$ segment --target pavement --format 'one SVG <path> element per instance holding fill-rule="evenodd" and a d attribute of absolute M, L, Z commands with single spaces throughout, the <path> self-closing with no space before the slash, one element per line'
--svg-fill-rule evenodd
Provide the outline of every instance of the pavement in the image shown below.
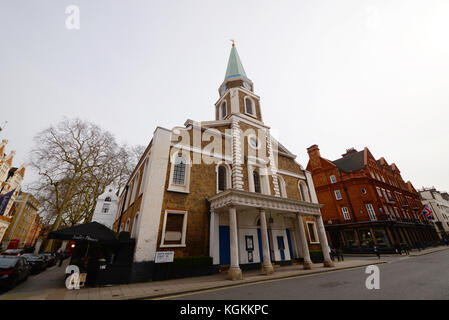
<path fill-rule="evenodd" d="M 348 269 L 358 268 L 369 265 L 388 263 L 392 260 L 404 258 L 398 255 L 378 258 L 373 255 L 369 257 L 350 257 L 340 262 L 336 261 L 334 267 L 328 269 L 321 264 L 314 264 L 312 270 L 303 270 L 301 265 L 284 266 L 275 268 L 275 273 L 271 275 L 265 275 L 259 270 L 243 271 L 243 280 L 237 281 L 228 280 L 225 273 L 215 275 L 158 281 L 89 288 L 82 288 L 78 290 L 69 290 L 65 288 L 64 279 L 65 266 L 60 268 L 56 266 L 32 278 L 0 296 L 0 300 L 122 300 L 145 299 L 155 299 L 219 288 L 236 287 L 244 285 L 262 283 L 268 280 L 277 280 L 295 277 L 307 276 L 315 274 L 321 274 Z M 436 247 L 410 253 L 410 256 L 419 256 L 449 249 L 449 247 Z"/>

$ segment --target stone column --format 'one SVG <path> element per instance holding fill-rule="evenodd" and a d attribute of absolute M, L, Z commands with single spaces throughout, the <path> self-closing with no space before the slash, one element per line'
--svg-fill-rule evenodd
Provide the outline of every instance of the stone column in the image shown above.
<path fill-rule="evenodd" d="M 232 206 L 229 209 L 229 213 L 230 235 L 230 268 L 228 273 L 231 280 L 242 280 L 242 272 L 239 266 L 239 261 L 238 238 L 237 219 L 236 212 L 236 208 Z"/>
<path fill-rule="evenodd" d="M 321 214 L 320 216 L 315 217 L 316 222 L 319 239 L 319 241 L 320 241 L 324 259 L 324 263 L 323 261 L 325 267 L 333 267 L 334 265 L 331 259 L 329 251 L 329 247 L 328 243 L 325 229 L 324 225 Z"/>
<path fill-rule="evenodd" d="M 298 231 L 299 233 L 303 256 L 304 262 L 303 267 L 304 265 L 304 269 L 312 269 L 312 262 L 310 258 L 310 256 L 307 239 L 306 238 L 305 231 L 302 218 L 300 214 L 298 214 L 297 217 Z"/>
<path fill-rule="evenodd" d="M 266 274 L 268 275 L 273 273 L 274 271 L 273 267 L 270 260 L 270 255 L 268 237 L 265 209 L 261 209 L 259 210 L 260 214 L 260 220 L 261 234 L 262 242 L 263 264 L 263 268 Z"/>
<path fill-rule="evenodd" d="M 213 259 L 213 264 L 215 265 L 219 264 L 219 214 L 218 214 L 212 210 L 211 209 L 210 222 L 210 232 L 209 247 L 210 255 Z"/>

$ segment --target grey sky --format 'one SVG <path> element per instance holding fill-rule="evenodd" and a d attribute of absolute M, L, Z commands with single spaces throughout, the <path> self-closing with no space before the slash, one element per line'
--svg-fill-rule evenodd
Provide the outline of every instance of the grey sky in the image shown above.
<path fill-rule="evenodd" d="M 308 159 L 306 148 L 318 143 L 323 157 L 334 160 L 350 147 L 358 149 L 368 146 L 376 158 L 384 156 L 389 163 L 396 162 L 405 180 L 410 179 L 417 188 L 433 185 L 449 192 L 449 58 L 449 1 L 343 1 L 144 1 L 56 0 L 52 1 L 2 0 L 0 4 L 0 93 L 1 121 L 8 120 L 7 128 L 0 134 L 0 138 L 9 140 L 8 150 L 16 149 L 15 166 L 26 160 L 33 144 L 32 138 L 38 131 L 58 122 L 63 116 L 78 117 L 95 122 L 111 132 L 122 142 L 147 145 L 156 126 L 171 128 L 183 124 L 186 119 L 209 120 L 214 118 L 213 106 L 218 97 L 218 88 L 223 80 L 231 44 L 229 40 L 234 38 L 247 75 L 255 82 L 255 93 L 261 96 L 262 113 L 265 123 L 279 132 L 280 141 L 292 152 L 298 155 L 298 161 L 305 166 Z M 78 5 L 81 16 L 81 29 L 68 31 L 65 26 L 65 7 L 71 4 Z M 25 183 L 36 177 L 28 171 Z"/>

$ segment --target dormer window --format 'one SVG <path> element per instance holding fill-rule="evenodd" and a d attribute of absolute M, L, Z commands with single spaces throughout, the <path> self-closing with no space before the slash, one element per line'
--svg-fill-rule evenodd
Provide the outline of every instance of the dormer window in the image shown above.
<path fill-rule="evenodd" d="M 220 107 L 220 118 L 223 119 L 225 118 L 227 114 L 227 110 L 226 101 L 223 101 Z"/>
<path fill-rule="evenodd" d="M 250 98 L 246 97 L 245 100 L 245 111 L 247 114 L 254 115 L 254 107 L 253 102 Z"/>

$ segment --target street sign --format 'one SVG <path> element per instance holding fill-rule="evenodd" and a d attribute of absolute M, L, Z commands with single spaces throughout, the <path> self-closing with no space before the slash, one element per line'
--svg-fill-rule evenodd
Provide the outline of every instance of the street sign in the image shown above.
<path fill-rule="evenodd" d="M 173 262 L 174 258 L 174 251 L 158 251 L 160 252 L 156 252 L 155 259 L 155 263 L 166 263 Z"/>

